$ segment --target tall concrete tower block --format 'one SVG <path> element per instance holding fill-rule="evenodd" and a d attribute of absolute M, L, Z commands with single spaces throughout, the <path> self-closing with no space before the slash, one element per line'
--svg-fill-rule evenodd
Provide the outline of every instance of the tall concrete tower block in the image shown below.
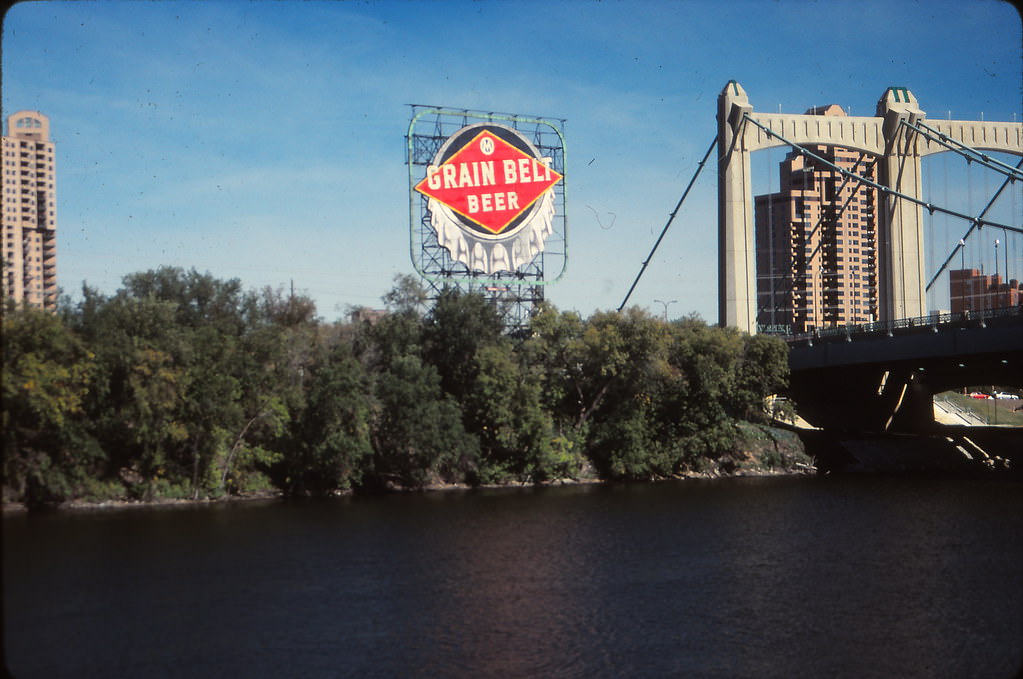
<path fill-rule="evenodd" d="M 916 124 L 926 119 L 915 98 L 907 88 L 888 88 L 877 104 L 877 116 L 881 121 L 884 144 L 884 152 L 878 164 L 879 183 L 892 191 L 883 191 L 880 198 L 878 263 L 880 286 L 879 310 L 882 319 L 888 320 L 924 316 L 926 311 L 923 211 L 920 205 L 897 195 L 897 193 L 919 198 L 922 194 L 919 144 L 920 136 L 901 123 Z"/>
<path fill-rule="evenodd" d="M 718 228 L 719 250 L 719 325 L 735 327 L 750 333 L 756 332 L 756 285 L 754 225 L 751 197 L 750 160 L 743 133 L 745 129 L 745 114 L 753 112 L 745 90 L 735 81 L 729 81 L 718 97 Z"/>
<path fill-rule="evenodd" d="M 38 308 L 55 309 L 58 291 L 57 283 L 55 157 L 54 143 L 50 139 L 50 120 L 40 112 L 23 110 L 14 113 L 7 118 L 7 133 L 2 137 L 3 155 L 3 183 L 2 239 L 3 287 L 5 296 L 17 302 Z"/>

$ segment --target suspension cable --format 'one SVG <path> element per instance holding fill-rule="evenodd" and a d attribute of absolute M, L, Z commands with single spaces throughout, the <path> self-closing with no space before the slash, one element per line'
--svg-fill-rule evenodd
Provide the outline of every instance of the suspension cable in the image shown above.
<path fill-rule="evenodd" d="M 977 222 L 973 222 L 960 240 L 955 246 L 952 251 L 925 288 L 925 292 L 929 291 L 939 277 L 945 270 L 950 262 L 959 251 L 964 246 L 967 239 L 977 226 Z M 996 201 L 1009 184 L 1013 182 L 1012 177 L 1007 177 L 980 214 L 980 218 L 991 209 Z M 1021 158 L 1015 169 L 1023 168 L 1023 158 Z M 1006 244 L 1008 248 L 1008 241 Z"/>
<path fill-rule="evenodd" d="M 841 168 L 804 147 L 791 141 L 752 118 L 748 113 L 744 113 L 744 119 L 750 122 L 762 130 L 770 137 L 776 138 L 793 148 L 798 150 L 801 154 L 810 156 L 841 173 L 849 176 L 861 183 L 869 185 L 885 194 L 897 197 L 926 208 L 930 213 L 939 212 L 960 218 L 971 222 L 978 227 L 990 226 L 1023 234 L 1023 228 L 1003 224 L 987 220 L 980 217 L 974 217 L 932 204 L 860 176 Z"/>
<path fill-rule="evenodd" d="M 671 224 L 702 170 L 718 140 L 717 136 L 715 136 L 699 164 L 696 171 L 668 219 L 648 256 L 622 302 L 617 309 L 618 312 L 622 311 L 634 290 Z"/>

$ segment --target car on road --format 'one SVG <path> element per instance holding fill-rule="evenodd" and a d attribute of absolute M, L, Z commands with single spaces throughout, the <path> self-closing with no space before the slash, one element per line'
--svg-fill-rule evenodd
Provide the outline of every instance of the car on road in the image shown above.
<path fill-rule="evenodd" d="M 972 392 L 968 395 L 972 398 L 979 399 L 991 399 L 992 397 L 986 393 L 978 392 Z"/>
<path fill-rule="evenodd" d="M 994 395 L 996 399 L 1004 399 L 1017 400 L 1020 398 L 1019 395 L 1005 392 L 996 391 Z"/>

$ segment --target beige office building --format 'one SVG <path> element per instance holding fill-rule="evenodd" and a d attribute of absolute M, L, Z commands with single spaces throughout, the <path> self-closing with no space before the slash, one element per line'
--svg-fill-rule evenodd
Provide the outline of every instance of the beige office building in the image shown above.
<path fill-rule="evenodd" d="M 792 151 L 780 165 L 779 192 L 755 197 L 755 217 L 757 264 L 758 324 L 762 331 L 799 333 L 821 328 L 874 321 L 878 319 L 877 231 L 877 191 L 812 158 Z M 840 168 L 875 181 L 874 156 L 833 146 L 810 146 L 809 150 Z M 846 116 L 837 104 L 808 110 L 807 115 Z"/>
<path fill-rule="evenodd" d="M 55 309 L 57 293 L 55 168 L 54 145 L 50 140 L 49 119 L 37 111 L 19 111 L 8 117 L 6 133 L 3 137 L 2 252 L 4 297 L 39 308 Z"/>

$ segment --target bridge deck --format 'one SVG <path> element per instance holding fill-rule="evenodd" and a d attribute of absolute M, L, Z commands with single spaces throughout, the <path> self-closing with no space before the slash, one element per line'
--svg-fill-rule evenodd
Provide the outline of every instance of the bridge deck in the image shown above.
<path fill-rule="evenodd" d="M 850 328 L 840 328 L 789 338 L 790 386 L 787 394 L 795 403 L 800 415 L 815 426 L 836 431 L 923 433 L 934 430 L 933 395 L 950 389 L 986 385 L 1023 389 L 1023 314 L 1020 309 L 1000 309 L 981 313 L 944 315 Z"/>

